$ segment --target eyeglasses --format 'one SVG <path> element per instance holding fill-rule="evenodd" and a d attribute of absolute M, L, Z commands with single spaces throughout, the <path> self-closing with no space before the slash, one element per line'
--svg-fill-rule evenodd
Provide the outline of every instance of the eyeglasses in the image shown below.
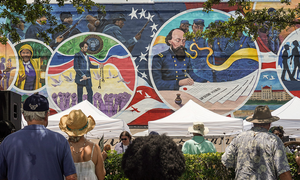
<path fill-rule="evenodd" d="M 121 138 L 122 142 L 124 140 L 127 140 L 127 138 Z"/>

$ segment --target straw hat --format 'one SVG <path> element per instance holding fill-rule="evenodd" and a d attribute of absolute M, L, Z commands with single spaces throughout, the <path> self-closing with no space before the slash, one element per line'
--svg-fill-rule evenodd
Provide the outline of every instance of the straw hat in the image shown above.
<path fill-rule="evenodd" d="M 59 126 L 62 131 L 66 133 L 70 136 L 82 136 L 93 129 L 95 126 L 95 122 L 93 117 L 91 116 L 87 117 L 81 110 L 73 110 L 67 115 L 65 115 L 61 117 L 60 121 Z"/>
<path fill-rule="evenodd" d="M 279 120 L 280 118 L 276 116 L 272 116 L 271 113 L 270 108 L 269 110 L 268 106 L 257 106 L 255 109 L 253 116 L 250 116 L 246 118 L 246 121 L 254 123 L 269 123 Z"/>
<path fill-rule="evenodd" d="M 205 125 L 201 122 L 193 122 L 193 126 L 188 128 L 188 131 L 191 133 L 197 133 L 202 135 L 206 135 L 209 131 L 210 130 L 206 127 L 203 126 Z"/>

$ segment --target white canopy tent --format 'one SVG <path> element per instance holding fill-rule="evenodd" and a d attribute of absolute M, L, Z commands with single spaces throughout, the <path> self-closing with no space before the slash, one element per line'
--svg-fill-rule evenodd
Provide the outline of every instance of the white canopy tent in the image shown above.
<path fill-rule="evenodd" d="M 233 118 L 222 116 L 204 108 L 193 101 L 189 100 L 184 106 L 172 114 L 164 118 L 154 121 L 148 122 L 148 132 L 155 131 L 161 134 L 165 133 L 169 136 L 192 136 L 188 131 L 188 127 L 192 126 L 194 121 L 195 122 L 199 121 L 204 123 L 205 127 L 209 127 L 209 133 L 205 136 L 220 136 L 237 134 L 242 132 L 243 126 L 243 120 L 238 118 Z"/>
<path fill-rule="evenodd" d="M 282 126 L 285 132 L 285 135 L 292 137 L 290 138 L 296 137 L 300 137 L 300 113 L 299 109 L 300 105 L 300 99 L 297 97 L 295 97 L 289 101 L 285 104 L 283 105 L 279 108 L 271 112 L 271 113 L 273 116 L 277 116 L 281 119 L 277 121 L 276 121 L 271 124 L 271 128 L 273 126 Z M 244 121 L 244 130 L 247 130 L 251 128 L 252 127 L 252 123 Z"/>
<path fill-rule="evenodd" d="M 282 126 L 285 132 L 285 135 L 289 135 L 291 137 L 295 136 L 298 137 L 300 136 L 300 109 L 299 111 L 300 104 L 300 100 L 299 98 L 295 96 L 295 97 L 279 108 L 273 111 L 272 114 L 273 116 L 277 116 L 281 119 L 277 121 L 272 123 L 271 126 Z"/>
<path fill-rule="evenodd" d="M 70 108 L 66 110 L 53 115 L 48 117 L 48 126 L 47 128 L 53 131 L 60 133 L 66 137 L 68 135 L 67 134 L 61 131 L 58 125 L 59 125 L 60 119 L 63 115 L 65 115 L 69 114 L 72 110 L 76 110 L 81 109 L 83 113 L 87 116 L 91 115 L 94 119 L 96 123 L 95 128 L 91 131 L 87 133 L 87 137 L 90 138 L 101 138 L 104 133 L 104 139 L 117 138 L 118 138 L 120 134 L 122 131 L 126 131 L 130 132 L 128 125 L 122 120 L 120 119 L 114 119 L 109 117 L 102 112 L 90 103 L 89 101 L 85 100 Z"/>

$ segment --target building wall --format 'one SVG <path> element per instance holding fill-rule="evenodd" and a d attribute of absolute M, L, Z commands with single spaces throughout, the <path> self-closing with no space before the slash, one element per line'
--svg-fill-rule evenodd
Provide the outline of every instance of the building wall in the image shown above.
<path fill-rule="evenodd" d="M 52 40 L 48 46 L 41 39 L 29 34 L 40 28 L 25 22 L 25 28 L 18 31 L 22 38 L 21 42 L 14 43 L 9 41 L 7 45 L 0 45 L 0 54 L 2 58 L 0 64 L 0 70 L 11 67 L 9 72 L 3 73 L 0 84 L 3 89 L 13 91 L 22 95 L 23 100 L 32 93 L 39 92 L 49 98 L 51 108 L 57 111 L 62 111 L 78 103 L 78 83 L 91 88 L 93 92 L 91 101 L 94 106 L 110 117 L 123 119 L 130 125 L 147 125 L 149 121 L 156 120 L 167 116 L 177 110 L 191 99 L 200 105 L 217 113 L 225 115 L 231 114 L 244 105 L 249 99 L 268 100 L 287 100 L 299 94 L 298 81 L 291 81 L 286 75 L 282 75 L 283 61 L 282 56 L 284 44 L 290 44 L 290 53 L 294 47 L 292 42 L 296 40 L 298 26 L 279 32 L 272 32 L 277 35 L 272 38 L 267 36 L 268 32 L 261 30 L 259 38 L 255 42 L 243 35 L 239 41 L 233 42 L 228 39 L 215 39 L 213 44 L 189 41 L 183 45 L 187 47 L 185 61 L 174 58 L 168 51 L 170 47 L 166 43 L 165 39 L 171 30 L 179 28 L 182 20 L 189 21 L 188 31 L 192 31 L 194 20 L 201 19 L 204 23 L 204 29 L 208 27 L 210 23 L 221 20 L 225 21 L 234 14 L 235 7 L 229 7 L 225 2 L 213 7 L 214 11 L 207 13 L 202 11 L 202 3 L 189 2 L 183 3 L 175 3 L 105 4 L 107 14 L 101 19 L 96 7 L 81 14 L 77 14 L 76 10 L 70 4 L 59 8 L 57 4 L 52 4 L 52 14 L 56 16 L 58 24 L 62 23 L 60 16 L 63 12 L 71 14 L 75 28 L 71 33 L 66 33 L 61 43 L 57 43 L 57 37 L 63 33 L 49 35 Z M 79 44 L 84 41 L 89 43 L 89 61 L 94 65 L 95 69 L 90 69 L 89 80 L 81 80 L 80 69 L 75 66 L 80 49 Z M 28 70 L 22 65 L 23 57 L 18 53 L 31 46 L 33 54 L 31 61 L 38 63 L 34 69 L 36 74 L 34 86 L 25 88 L 26 79 L 21 81 Z M 256 2 L 252 8 L 260 9 L 267 8 L 279 8 L 283 6 L 280 2 Z M 285 91 L 275 92 L 270 89 L 264 89 L 260 92 L 254 92 L 263 80 L 267 79 L 269 84 Z M 194 80 L 194 84 L 179 87 L 177 78 L 191 75 Z M 113 26 L 113 19 L 121 16 L 126 20 L 121 30 Z M 83 100 L 88 99 L 86 87 L 83 87 Z M 141 32 L 141 38 L 137 42 L 132 38 Z M 183 73 L 187 66 L 193 70 L 188 71 L 188 75 Z M 292 1 L 291 5 L 286 7 L 294 7 L 299 3 Z M 41 26 L 43 31 L 49 28 L 48 24 Z M 175 104 L 177 97 L 181 98 L 181 104 Z M 262 70 L 268 70 L 262 77 Z M 5 22 L 12 25 L 8 18 Z M 293 65 L 288 69 L 293 72 Z"/>

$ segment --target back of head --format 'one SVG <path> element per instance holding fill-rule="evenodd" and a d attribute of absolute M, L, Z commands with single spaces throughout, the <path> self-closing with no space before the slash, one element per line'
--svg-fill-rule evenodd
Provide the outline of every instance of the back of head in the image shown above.
<path fill-rule="evenodd" d="M 148 180 L 153 180 L 151 179 L 161 180 L 159 179 L 166 180 L 177 179 L 181 176 L 185 169 L 185 160 L 182 152 L 178 148 L 175 142 L 169 137 L 165 135 L 156 135 L 154 136 L 148 136 L 136 138 L 128 147 L 126 151 L 123 156 L 122 163 L 122 168 L 126 176 L 131 180 L 141 180 L 139 179 Z"/>
<path fill-rule="evenodd" d="M 1 143 L 3 139 L 10 134 L 15 131 L 15 126 L 9 121 L 0 121 L 0 141 Z"/>
<path fill-rule="evenodd" d="M 41 121 L 45 119 L 47 112 L 48 114 L 49 108 L 49 103 L 46 97 L 37 93 L 35 93 L 28 97 L 23 104 L 23 114 L 26 121 L 30 121 L 35 120 Z"/>

